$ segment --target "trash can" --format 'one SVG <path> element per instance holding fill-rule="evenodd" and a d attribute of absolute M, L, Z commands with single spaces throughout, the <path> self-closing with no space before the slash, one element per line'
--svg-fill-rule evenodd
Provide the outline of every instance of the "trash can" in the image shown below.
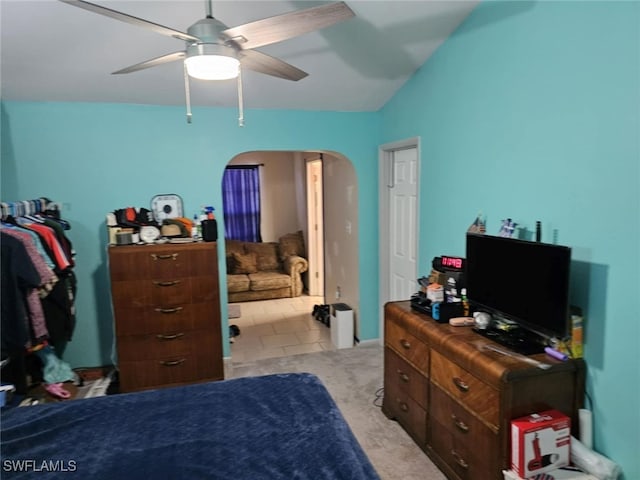
<path fill-rule="evenodd" d="M 353 311 L 347 304 L 341 303 L 331 304 L 330 328 L 332 344 L 336 349 L 349 348 L 353 347 L 354 341 L 354 322 Z"/>

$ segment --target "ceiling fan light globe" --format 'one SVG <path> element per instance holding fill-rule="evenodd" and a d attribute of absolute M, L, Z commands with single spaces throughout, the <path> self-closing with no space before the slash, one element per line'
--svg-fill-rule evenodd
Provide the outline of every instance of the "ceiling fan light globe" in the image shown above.
<path fill-rule="evenodd" d="M 199 43 L 187 46 L 187 55 L 185 61 L 188 74 L 192 77 L 205 80 L 223 80 L 237 78 L 239 71 L 239 61 L 235 50 L 229 46 L 213 43 Z"/>
<path fill-rule="evenodd" d="M 238 77 L 239 65 L 239 61 L 235 58 L 222 55 L 200 55 L 189 57 L 185 61 L 188 74 L 192 77 L 204 80 L 224 80 Z"/>

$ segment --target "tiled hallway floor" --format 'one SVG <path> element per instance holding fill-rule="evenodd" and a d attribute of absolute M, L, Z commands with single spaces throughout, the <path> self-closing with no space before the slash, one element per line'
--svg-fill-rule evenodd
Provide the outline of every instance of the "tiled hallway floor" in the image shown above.
<path fill-rule="evenodd" d="M 231 359 L 233 363 L 253 361 L 257 360 L 333 349 L 330 336 L 330 329 L 316 319 L 311 315 L 314 305 L 324 303 L 324 297 L 312 297 L 304 295 L 300 297 L 238 303 L 241 313 L 240 318 L 229 318 L 229 324 L 238 326 L 241 333 L 236 337 L 231 345 Z"/>

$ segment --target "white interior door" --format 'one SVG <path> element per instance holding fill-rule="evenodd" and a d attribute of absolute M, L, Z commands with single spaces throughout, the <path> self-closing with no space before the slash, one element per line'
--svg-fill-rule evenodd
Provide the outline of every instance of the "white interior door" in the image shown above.
<path fill-rule="evenodd" d="M 420 137 L 408 139 L 379 146 L 379 262 L 380 266 L 379 285 L 379 332 L 381 344 L 384 340 L 384 311 L 383 306 L 386 302 L 396 300 L 408 300 L 418 289 L 416 281 L 418 277 L 417 256 L 419 249 L 419 199 L 420 191 L 418 179 L 420 175 Z"/>
<path fill-rule="evenodd" d="M 324 244 L 323 221 L 323 193 L 322 160 L 315 160 L 307 161 L 306 165 L 307 171 L 307 179 L 308 241 L 308 287 L 309 295 L 314 296 L 324 296 Z"/>
<path fill-rule="evenodd" d="M 417 238 L 417 149 L 414 147 L 390 152 L 390 162 L 391 178 L 389 184 L 389 237 L 390 243 L 389 254 L 390 278 L 389 300 L 408 300 L 416 290 L 417 266 L 417 256 L 416 252 Z"/>

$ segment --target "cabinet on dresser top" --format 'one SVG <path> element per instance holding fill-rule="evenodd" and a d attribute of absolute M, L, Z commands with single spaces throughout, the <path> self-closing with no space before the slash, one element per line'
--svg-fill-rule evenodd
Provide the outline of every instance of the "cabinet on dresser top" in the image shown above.
<path fill-rule="evenodd" d="M 494 342 L 473 332 L 470 327 L 455 327 L 435 322 L 431 317 L 411 310 L 409 302 L 390 302 L 385 307 L 385 367 L 383 412 L 389 417 L 397 420 L 446 475 L 450 479 L 503 479 L 502 470 L 510 468 L 509 440 L 511 419 L 551 408 L 560 410 L 572 418 L 573 425 L 577 427 L 577 413 L 583 401 L 585 367 L 582 360 L 559 362 L 542 355 L 532 357 L 552 365 L 549 369 L 543 370 L 517 359 L 481 348 Z"/>
<path fill-rule="evenodd" d="M 220 308 L 216 243 L 115 246 L 109 247 L 109 265 L 115 324 L 121 391 L 130 391 L 209 380 L 223 379 Z"/>

